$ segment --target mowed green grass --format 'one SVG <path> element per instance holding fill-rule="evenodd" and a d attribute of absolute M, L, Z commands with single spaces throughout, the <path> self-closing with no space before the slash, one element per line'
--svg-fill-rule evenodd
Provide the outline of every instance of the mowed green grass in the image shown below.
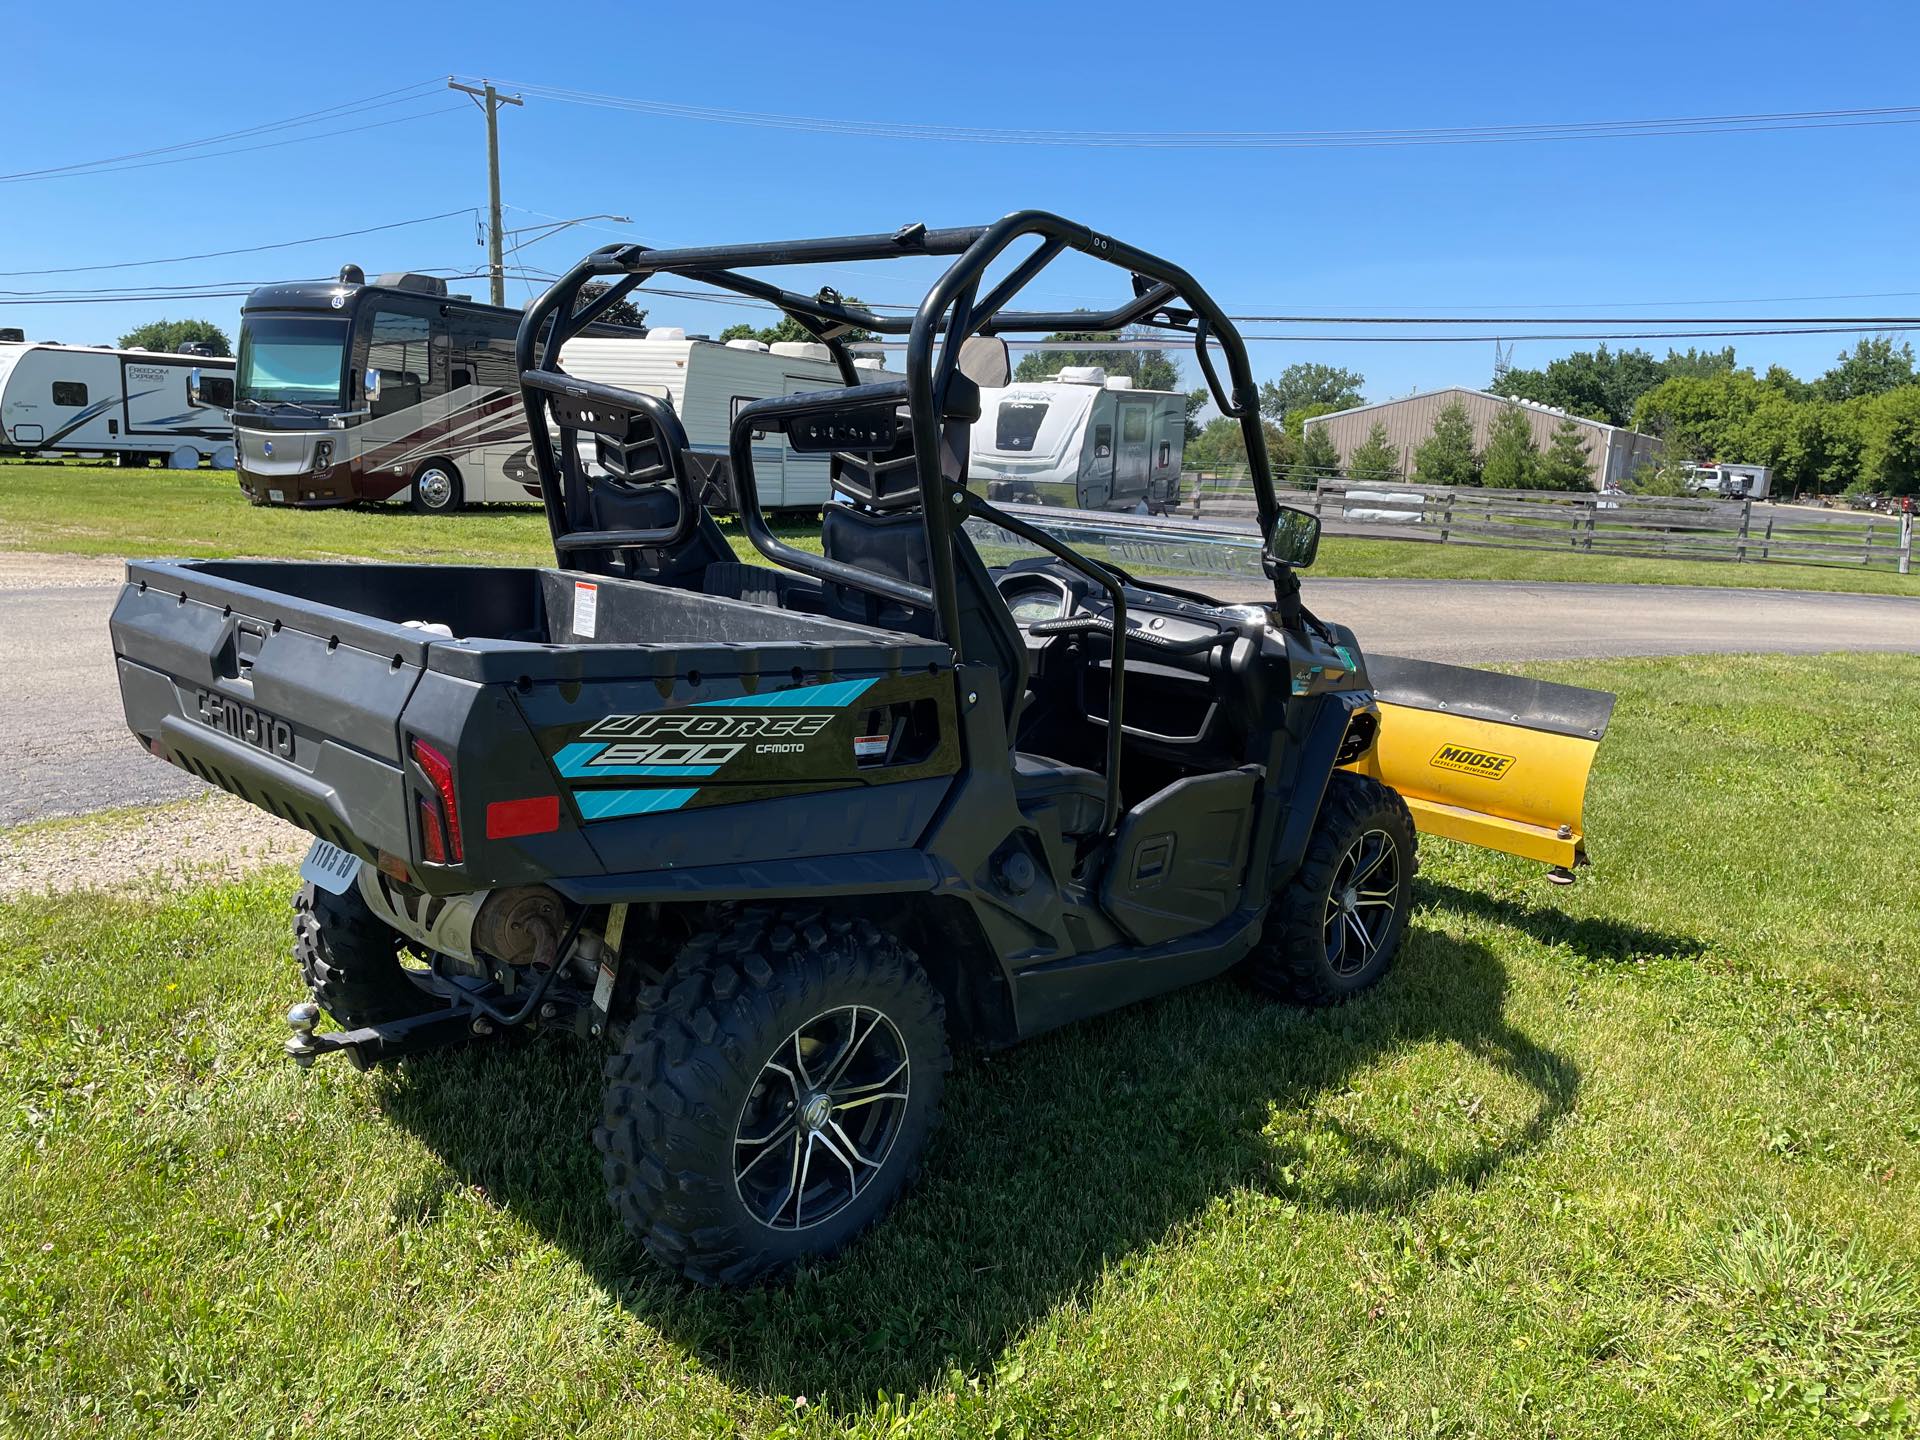
<path fill-rule="evenodd" d="M 144 470 L 34 464 L 0 464 L 0 548 L 117 556 L 344 558 L 475 563 L 547 563 L 552 555 L 544 514 L 536 507 L 484 507 L 449 517 L 419 516 L 401 505 L 315 511 L 249 506 L 230 472 Z M 1920 595 L 1920 576 L 1838 566 L 1664 561 L 1329 536 L 1312 573 L 1329 576 L 1676 584 Z M 792 544 L 818 549 L 818 525 L 780 526 Z M 757 559 L 735 522 L 722 523 L 741 558 Z"/>
<path fill-rule="evenodd" d="M 598 1101 L 596 1057 L 571 1043 L 424 1056 L 367 1076 L 334 1062 L 303 1074 L 278 1057 L 282 1011 L 299 993 L 286 955 L 290 873 L 163 897 L 41 899 L 0 908 L 0 1323 L 0 1434 L 360 1437 L 822 1435 L 1042 1436 L 1911 1435 L 1920 1375 L 1920 916 L 1912 865 L 1920 782 L 1920 657 L 1619 662 L 1535 669 L 1620 693 L 1587 815 L 1596 865 L 1572 890 L 1550 888 L 1538 866 L 1429 842 L 1402 963 L 1378 989 L 1337 1011 L 1301 1012 L 1220 981 L 957 1066 L 923 1180 L 884 1226 L 840 1261 L 748 1294 L 699 1292 L 668 1279 L 622 1238 L 585 1136 Z"/>

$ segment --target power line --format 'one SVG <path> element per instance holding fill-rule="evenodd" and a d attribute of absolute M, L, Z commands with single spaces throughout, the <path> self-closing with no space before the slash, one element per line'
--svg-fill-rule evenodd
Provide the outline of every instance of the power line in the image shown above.
<path fill-rule="evenodd" d="M 0 181 L 48 177 L 240 139 L 291 128 L 400 103 L 417 97 L 438 82 L 426 81 L 282 119 L 198 139 L 98 159 L 0 175 Z"/>
<path fill-rule="evenodd" d="M 180 256 L 148 260 L 1 272 L 0 278 L 16 278 L 47 275 L 93 272 L 180 263 L 290 248 L 419 225 L 471 213 L 473 207 L 467 206 L 433 215 L 352 230 L 287 241 Z"/>
<path fill-rule="evenodd" d="M 557 86 L 511 82 L 518 91 L 556 101 L 701 122 L 881 139 L 1093 148 L 1325 149 L 1532 142 L 1920 124 L 1920 105 L 1618 120 L 1334 131 L 1111 131 L 960 126 L 922 122 L 851 119 L 748 111 L 607 94 Z"/>
<path fill-rule="evenodd" d="M 37 179 L 71 178 L 115 173 L 250 153 L 344 135 L 353 134 L 450 113 L 465 107 L 456 105 L 439 107 L 368 124 L 318 132 L 283 140 L 161 159 L 143 160 L 127 164 L 106 165 L 91 169 L 42 176 L 28 175 L 1 180 L 0 183 L 24 183 Z"/>

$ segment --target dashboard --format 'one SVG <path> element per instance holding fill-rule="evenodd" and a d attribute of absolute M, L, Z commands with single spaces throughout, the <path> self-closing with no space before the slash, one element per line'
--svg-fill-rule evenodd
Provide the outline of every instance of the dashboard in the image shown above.
<path fill-rule="evenodd" d="M 1053 575 L 1030 571 L 1005 573 L 997 578 L 996 584 L 1016 623 L 1023 629 L 1035 623 L 1063 618 L 1075 608 L 1076 598 L 1069 584 Z"/>

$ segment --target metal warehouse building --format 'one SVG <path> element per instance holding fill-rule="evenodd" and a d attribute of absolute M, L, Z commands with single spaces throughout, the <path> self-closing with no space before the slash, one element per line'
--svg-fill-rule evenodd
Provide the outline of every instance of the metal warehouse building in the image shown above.
<path fill-rule="evenodd" d="M 1622 485 L 1638 466 L 1655 461 L 1663 442 L 1643 433 L 1576 416 L 1551 407 L 1458 386 L 1345 410 L 1306 420 L 1307 427 L 1324 427 L 1345 465 L 1356 448 L 1365 442 L 1376 422 L 1384 426 L 1389 443 L 1399 453 L 1402 477 L 1417 482 L 1412 455 L 1430 436 L 1439 413 L 1454 403 L 1462 404 L 1473 423 L 1476 448 L 1484 449 L 1492 422 L 1504 407 L 1518 407 L 1526 416 L 1536 444 L 1544 453 L 1560 423 L 1570 418 L 1580 427 L 1588 444 L 1591 480 L 1596 490 L 1608 484 Z"/>

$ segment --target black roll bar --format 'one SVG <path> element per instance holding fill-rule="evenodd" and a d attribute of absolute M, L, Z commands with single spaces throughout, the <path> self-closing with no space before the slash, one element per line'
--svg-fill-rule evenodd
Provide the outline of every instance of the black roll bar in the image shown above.
<path fill-rule="evenodd" d="M 1188 272 L 1167 260 L 1049 212 L 1026 209 L 984 226 L 937 229 L 912 224 L 892 233 L 667 249 L 631 244 L 608 245 L 588 255 L 528 308 L 515 344 L 534 451 L 557 553 L 621 543 L 599 532 L 591 545 L 569 541 L 573 521 L 558 490 L 561 471 L 545 419 L 550 380 L 568 384 L 557 362 L 562 346 L 609 306 L 660 274 L 676 275 L 776 306 L 828 348 L 847 388 L 757 401 L 736 416 L 728 438 L 743 525 L 755 548 L 776 564 L 934 611 L 936 634 L 961 651 L 954 546 L 958 524 L 969 512 L 992 520 L 1095 578 L 1114 601 L 1108 821 L 1117 802 L 1126 609 L 1117 578 L 1036 530 L 968 495 L 942 468 L 942 438 L 961 345 L 972 335 L 1120 330 L 1137 325 L 1189 336 L 1215 405 L 1241 425 L 1262 533 L 1268 533 L 1279 516 L 1257 392 L 1244 342 L 1227 315 Z M 811 413 L 883 402 L 886 395 L 905 396 L 933 584 L 924 588 L 798 551 L 779 540 L 765 519 L 752 470 L 751 433 Z M 737 270 L 917 257 L 956 257 L 910 317 L 881 314 L 824 290 L 811 297 Z M 1012 311 L 1003 308 L 1068 249 L 1130 272 L 1134 295 L 1101 312 Z M 905 382 L 862 386 L 842 337 L 855 327 L 908 338 Z M 1031 236 L 1036 246 L 980 299 L 985 272 L 1015 244 Z M 1298 616 L 1297 580 L 1281 565 L 1272 571 L 1283 618 Z M 610 290 L 576 313 L 580 287 L 595 277 L 619 277 Z M 562 425 L 562 439 L 577 473 L 573 433 Z M 682 519 L 696 508 L 682 481 Z M 1224 381 L 1211 351 L 1216 345 L 1226 361 Z"/>

